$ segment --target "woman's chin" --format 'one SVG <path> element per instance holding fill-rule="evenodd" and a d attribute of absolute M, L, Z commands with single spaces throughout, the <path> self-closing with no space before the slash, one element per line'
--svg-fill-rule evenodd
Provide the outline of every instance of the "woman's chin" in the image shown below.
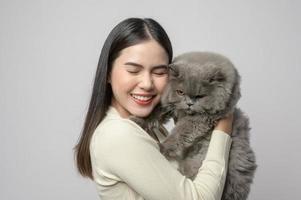
<path fill-rule="evenodd" d="M 150 114 L 152 110 L 153 109 L 141 109 L 137 110 L 131 114 L 135 115 L 134 116 L 143 118 L 149 116 L 147 115 L 151 115 Z"/>
<path fill-rule="evenodd" d="M 137 104 L 137 102 L 132 102 L 135 103 L 130 106 L 132 107 L 128 109 L 131 109 L 129 110 L 131 114 L 137 117 L 146 117 L 150 115 L 154 108 L 159 102 L 159 100 L 157 99 L 152 99 L 154 100 L 150 103 L 145 105 L 140 104 L 142 105 Z"/>
<path fill-rule="evenodd" d="M 152 106 L 142 107 L 138 108 L 140 107 L 133 107 L 130 111 L 131 114 L 137 117 L 141 117 L 143 118 L 149 116 L 152 111 L 153 111 L 154 107 L 153 104 Z"/>

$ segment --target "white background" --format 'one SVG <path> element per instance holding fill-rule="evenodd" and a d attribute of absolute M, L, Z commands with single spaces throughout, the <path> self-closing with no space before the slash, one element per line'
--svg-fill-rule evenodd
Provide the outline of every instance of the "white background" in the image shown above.
<path fill-rule="evenodd" d="M 0 151 L 0 200 L 16 200 L 20 199 L 37 200 L 70 199 L 74 200 L 87 199 L 98 199 L 94 183 L 77 175 L 73 160 L 73 148 L 79 137 L 91 92 L 92 82 L 101 48 L 108 33 L 118 22 L 128 17 L 151 17 L 159 21 L 169 34 L 174 47 L 175 55 L 191 50 L 207 50 L 221 53 L 229 57 L 237 67 L 242 77 L 242 96 L 239 105 L 250 116 L 252 129 L 251 144 L 257 155 L 258 168 L 249 200 L 300 199 L 300 171 L 301 167 L 300 156 L 300 107 L 301 97 L 299 88 L 301 84 L 300 74 L 301 54 L 301 2 L 296 0 L 273 0 L 217 1 L 213 0 L 175 1 L 118 1 L 32 0 L 0 0 Z"/>

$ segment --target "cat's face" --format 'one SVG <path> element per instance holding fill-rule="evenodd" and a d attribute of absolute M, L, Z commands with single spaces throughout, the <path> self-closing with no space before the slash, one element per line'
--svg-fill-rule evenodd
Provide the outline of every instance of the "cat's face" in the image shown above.
<path fill-rule="evenodd" d="M 166 91 L 162 99 L 162 104 L 172 104 L 177 111 L 184 111 L 187 115 L 198 113 L 203 114 L 201 113 L 213 114 L 225 110 L 227 107 L 235 105 L 240 96 L 239 89 L 239 77 L 234 67 L 230 61 L 224 57 L 217 54 L 201 52 L 195 52 L 193 53 L 188 53 L 177 57 L 171 65 L 171 70 L 169 82 L 167 86 Z"/>

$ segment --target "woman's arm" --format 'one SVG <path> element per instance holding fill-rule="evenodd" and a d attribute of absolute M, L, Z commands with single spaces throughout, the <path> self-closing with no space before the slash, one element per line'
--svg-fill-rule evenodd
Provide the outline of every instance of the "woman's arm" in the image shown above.
<path fill-rule="evenodd" d="M 206 157 L 194 181 L 194 185 L 198 188 L 197 191 L 199 195 L 200 199 L 211 199 L 217 200 L 221 199 L 222 194 L 224 187 L 227 172 L 228 160 L 229 152 L 231 144 L 231 139 L 229 135 L 219 130 L 214 130 L 212 135 Z"/>
<path fill-rule="evenodd" d="M 206 157 L 195 179 L 195 184 L 203 188 L 198 190 L 203 192 L 198 194 L 200 195 L 198 196 L 207 195 L 200 199 L 221 199 L 224 187 L 227 171 L 229 151 L 230 151 L 231 141 L 232 141 L 230 136 L 232 131 L 233 114 L 231 114 L 226 117 L 220 120 L 217 124 L 213 132 L 210 142 Z M 203 179 L 207 181 L 198 181 Z"/>
<path fill-rule="evenodd" d="M 122 181 L 126 182 L 130 187 L 146 199 L 155 200 L 183 200 L 199 200 L 203 199 L 207 200 L 220 199 L 223 190 L 227 168 L 228 158 L 231 141 L 230 136 L 218 130 L 213 131 L 208 151 L 207 156 L 194 181 L 190 180 L 178 172 L 159 151 L 159 148 L 155 141 L 151 138 L 138 126 L 128 120 L 113 120 L 107 122 L 106 126 L 101 132 L 97 133 L 93 147 L 93 152 L 96 159 L 96 170 L 105 171 Z"/>

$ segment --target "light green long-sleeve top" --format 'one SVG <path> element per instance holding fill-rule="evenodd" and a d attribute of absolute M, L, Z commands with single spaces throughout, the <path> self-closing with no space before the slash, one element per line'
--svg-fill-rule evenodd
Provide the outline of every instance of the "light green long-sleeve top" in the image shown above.
<path fill-rule="evenodd" d="M 170 200 L 216 200 L 221 198 L 222 193 L 224 186 L 227 170 L 229 151 L 232 139 L 229 135 L 217 130 L 213 131 L 208 151 L 205 159 L 194 181 L 191 180 L 182 175 L 160 152 L 157 142 L 152 138 L 141 128 L 136 124 L 128 119 L 122 118 L 114 108 L 110 107 L 105 118 L 98 126 L 93 135 L 90 146 L 90 151 L 94 180 L 96 184 L 98 194 L 101 200 Z M 162 136 L 158 139 L 163 140 Z"/>

